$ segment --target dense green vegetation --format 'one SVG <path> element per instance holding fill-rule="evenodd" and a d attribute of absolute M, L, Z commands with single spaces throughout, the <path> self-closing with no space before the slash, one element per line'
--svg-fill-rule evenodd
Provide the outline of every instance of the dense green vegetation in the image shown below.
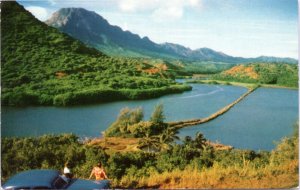
<path fill-rule="evenodd" d="M 205 139 L 200 135 L 194 139 L 187 137 L 182 145 L 176 145 L 170 149 L 157 154 L 140 151 L 141 152 L 116 153 L 108 156 L 100 147 L 93 146 L 89 146 L 79 141 L 78 137 L 67 134 L 55 136 L 50 135 L 34 138 L 6 138 L 2 139 L 2 180 L 20 171 L 36 168 L 52 168 L 61 170 L 65 162 L 68 160 L 76 176 L 87 178 L 93 165 L 99 160 L 103 162 L 111 179 L 120 179 L 127 174 L 142 176 L 149 176 L 152 168 L 160 172 L 171 171 L 177 168 L 184 169 L 188 164 L 195 163 L 202 167 L 208 167 L 212 166 L 213 159 L 219 160 L 220 163 L 225 164 L 242 162 L 242 160 L 239 160 L 242 154 L 246 154 L 247 159 L 253 159 L 259 156 L 266 158 L 270 154 L 264 153 L 256 153 L 252 151 L 242 151 L 236 150 L 229 152 L 216 153 L 213 149 L 204 146 Z M 228 157 L 225 159 L 231 161 L 228 163 L 221 157 Z"/>
<path fill-rule="evenodd" d="M 43 136 L 35 138 L 2 138 L 1 150 L 2 160 L 1 166 L 2 172 L 2 181 L 8 177 L 16 173 L 24 170 L 40 168 L 51 168 L 61 170 L 63 165 L 66 161 L 70 161 L 71 166 L 74 170 L 75 173 L 79 172 L 77 166 L 81 166 L 80 172 L 88 173 L 90 169 L 97 160 L 102 160 L 104 161 L 108 158 L 104 151 L 98 148 L 90 147 L 86 146 L 79 141 L 78 137 L 70 134 L 64 134 L 56 136 L 52 135 Z"/>
<path fill-rule="evenodd" d="M 292 185 L 297 185 L 298 173 L 298 135 L 296 132 L 292 137 L 283 139 L 274 151 L 270 152 L 256 152 L 249 150 L 217 150 L 205 144 L 206 140 L 201 133 L 198 133 L 195 138 L 187 137 L 184 139 L 182 144 L 174 144 L 168 149 L 163 149 L 156 153 L 145 151 L 118 153 L 107 154 L 102 148 L 96 145 L 91 146 L 81 141 L 76 136 L 66 134 L 54 136 L 50 135 L 33 138 L 3 138 L 1 143 L 2 149 L 1 154 L 2 162 L 1 166 L 2 172 L 1 182 L 16 173 L 25 170 L 37 168 L 49 168 L 61 170 L 65 162 L 69 161 L 75 177 L 87 178 L 94 164 L 102 160 L 109 177 L 113 182 L 113 187 L 130 188 L 153 187 L 158 187 L 171 182 L 174 177 L 178 178 L 177 185 L 183 182 L 179 179 L 190 178 L 193 182 L 197 178 L 204 180 L 203 176 L 200 172 L 205 172 L 209 177 L 210 183 L 223 184 L 235 184 L 239 181 L 242 181 L 234 187 L 244 187 L 243 183 L 250 179 L 256 187 L 264 187 L 259 185 L 264 183 L 265 187 L 276 187 L 276 181 L 282 181 L 280 177 L 286 177 L 285 181 L 291 181 Z M 185 171 L 191 171 L 190 168 L 193 168 L 191 173 L 187 176 Z M 182 184 L 191 187 L 198 184 Z M 217 169 L 219 175 L 215 174 Z M 270 178 L 272 181 L 265 181 Z"/>
<path fill-rule="evenodd" d="M 235 64 L 220 62 L 207 61 L 204 61 L 200 62 L 184 62 L 184 69 L 187 73 L 196 74 L 215 74 L 231 68 L 231 67 L 235 66 Z"/>
<path fill-rule="evenodd" d="M 2 105 L 66 105 L 90 103 L 123 99 L 137 99 L 157 97 L 169 93 L 176 93 L 191 89 L 190 87 L 177 84 L 169 78 L 174 78 L 173 74 L 167 70 L 162 71 L 158 73 L 149 73 L 143 71 L 153 66 L 139 59 L 119 58 L 108 57 L 95 49 L 87 47 L 80 42 L 37 20 L 27 11 L 15 2 L 10 2 L 6 1 L 1 3 L 2 33 L 1 39 L 2 49 L 1 57 L 2 67 L 1 73 L 2 83 Z"/>
<path fill-rule="evenodd" d="M 167 132 L 171 132 L 172 130 L 168 125 L 168 124 L 164 122 L 165 117 L 163 111 L 163 106 L 164 105 L 160 104 L 155 107 L 153 112 L 150 118 L 150 121 L 143 121 L 143 117 L 144 115 L 143 111 L 141 107 L 131 109 L 126 107 L 121 110 L 117 119 L 105 132 L 105 136 L 110 137 L 154 137 L 153 140 L 157 137 L 159 139 L 158 135 L 165 134 Z"/>
<path fill-rule="evenodd" d="M 232 68 L 219 74 L 214 75 L 212 78 L 218 80 L 231 81 L 251 83 L 269 84 L 273 84 L 281 86 L 294 87 L 298 87 L 298 65 L 294 64 L 278 63 L 254 63 L 250 64 L 244 65 L 239 65 Z"/>

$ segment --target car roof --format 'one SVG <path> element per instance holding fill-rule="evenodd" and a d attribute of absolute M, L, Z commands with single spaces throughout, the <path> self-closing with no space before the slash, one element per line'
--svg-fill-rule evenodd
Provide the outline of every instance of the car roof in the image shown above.
<path fill-rule="evenodd" d="M 110 183 L 109 180 L 97 180 L 95 181 L 91 180 L 79 179 L 75 179 L 67 188 L 67 190 L 78 190 L 87 189 L 85 190 L 92 189 L 108 189 L 110 187 Z"/>
<path fill-rule="evenodd" d="M 55 179 L 59 176 L 60 172 L 56 170 L 42 170 L 38 169 L 40 170 L 30 170 L 22 172 L 19 173 L 10 178 L 3 186 L 3 188 L 16 187 L 14 188 L 21 187 L 31 187 L 29 188 L 36 187 L 45 187 L 52 188 L 52 184 Z"/>

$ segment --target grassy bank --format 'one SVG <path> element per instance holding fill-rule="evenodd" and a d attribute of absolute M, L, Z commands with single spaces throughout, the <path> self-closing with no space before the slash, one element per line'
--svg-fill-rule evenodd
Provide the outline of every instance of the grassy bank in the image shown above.
<path fill-rule="evenodd" d="M 207 79 L 205 80 L 191 80 L 187 81 L 187 83 L 191 83 L 208 84 L 214 84 L 218 85 L 216 84 L 225 85 L 230 85 L 239 86 L 247 88 L 252 88 L 258 85 L 251 83 L 234 82 L 225 81 L 219 80 Z"/>
<path fill-rule="evenodd" d="M 294 87 L 284 86 L 278 85 L 274 84 L 276 85 L 272 84 L 274 85 L 270 84 L 262 84 L 259 86 L 267 88 L 281 88 L 286 89 L 297 90 L 300 88 L 298 87 Z"/>
<path fill-rule="evenodd" d="M 168 94 L 179 93 L 190 90 L 193 88 L 187 85 L 171 85 L 166 87 L 143 89 L 124 89 L 100 88 L 89 88 L 82 90 L 78 89 L 75 91 L 66 92 L 62 94 L 54 95 L 50 95 L 42 94 L 38 92 L 31 91 L 25 92 L 18 92 L 4 93 L 2 97 L 2 105 L 9 105 L 13 106 L 16 105 L 20 106 L 29 105 L 46 105 L 63 106 L 78 105 L 96 103 L 113 101 L 122 100 L 130 100 L 147 99 L 159 97 Z"/>
<path fill-rule="evenodd" d="M 103 102 L 122 100 L 135 100 L 155 98 L 165 95 L 175 93 L 181 93 L 185 91 L 188 91 L 192 89 L 192 87 L 187 85 L 170 85 L 172 86 L 158 88 L 142 89 L 124 89 L 116 90 L 112 89 L 104 90 L 90 90 L 82 91 L 74 93 L 68 93 L 60 95 L 54 97 L 53 104 L 56 106 L 65 106 L 72 105 L 87 104 Z"/>
<path fill-rule="evenodd" d="M 274 88 L 280 88 L 291 89 L 296 90 L 300 88 L 296 87 L 286 86 L 275 84 L 269 84 L 251 83 L 241 82 L 229 81 L 217 80 L 211 79 L 208 79 L 204 80 L 191 80 L 187 81 L 187 83 L 191 83 L 208 84 L 230 85 L 244 87 L 249 89 L 257 87 Z"/>
<path fill-rule="evenodd" d="M 150 187 L 152 186 L 167 189 L 184 188 L 209 189 L 214 188 L 221 189 L 236 188 L 234 189 L 263 188 L 290 188 L 298 186 L 298 174 L 297 176 L 298 165 L 297 160 L 293 160 L 293 161 L 275 166 L 268 165 L 268 166 L 261 168 L 256 168 L 252 165 L 238 166 L 230 166 L 226 168 L 216 164 L 211 168 L 207 169 L 200 169 L 189 167 L 182 171 L 178 170 L 161 174 L 155 174 L 146 179 L 141 179 L 141 186 Z M 129 181 L 133 179 L 126 179 Z"/>

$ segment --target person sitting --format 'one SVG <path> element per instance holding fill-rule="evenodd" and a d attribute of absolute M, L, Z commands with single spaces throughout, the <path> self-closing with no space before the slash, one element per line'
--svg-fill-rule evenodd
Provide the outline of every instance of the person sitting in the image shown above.
<path fill-rule="evenodd" d="M 101 180 L 108 179 L 108 178 L 103 167 L 102 166 L 102 165 L 100 161 L 92 170 L 91 174 L 90 175 L 89 179 L 91 179 L 93 175 L 95 176 L 96 180 Z"/>
<path fill-rule="evenodd" d="M 64 166 L 63 175 L 67 178 L 71 179 L 73 176 L 69 168 L 70 167 L 68 162 L 66 162 Z"/>

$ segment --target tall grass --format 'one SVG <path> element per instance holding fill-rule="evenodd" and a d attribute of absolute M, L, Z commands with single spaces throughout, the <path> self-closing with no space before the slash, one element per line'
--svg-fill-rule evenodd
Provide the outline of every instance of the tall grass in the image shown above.
<path fill-rule="evenodd" d="M 215 161 L 212 167 L 208 168 L 198 168 L 192 165 L 188 165 L 184 170 L 177 169 L 169 172 L 159 173 L 155 170 L 148 176 L 138 177 L 127 175 L 122 178 L 119 182 L 115 181 L 115 187 L 132 188 L 161 188 L 165 189 L 184 188 L 254 188 L 289 188 L 298 186 L 299 182 L 299 158 L 298 160 L 299 151 L 298 134 L 296 134 L 291 137 L 285 138 L 278 144 L 276 149 L 272 151 L 268 163 L 259 165 L 257 160 L 244 160 L 243 164 L 233 164 L 225 165 Z"/>

